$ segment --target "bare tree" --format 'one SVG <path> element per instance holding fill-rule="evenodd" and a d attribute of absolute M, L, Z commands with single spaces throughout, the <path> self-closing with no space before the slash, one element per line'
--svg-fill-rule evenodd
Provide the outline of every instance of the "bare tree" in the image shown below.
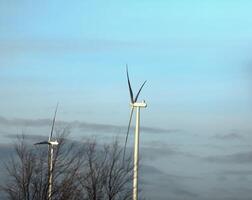
<path fill-rule="evenodd" d="M 130 155 L 124 165 L 122 162 L 122 148 L 120 148 L 117 141 L 116 141 L 110 145 L 105 145 L 99 149 L 95 141 L 87 143 L 85 152 L 87 164 L 84 170 L 81 174 L 79 181 L 82 188 L 87 195 L 86 199 L 93 200 L 127 200 L 131 199 L 131 187 L 132 175 L 133 167 L 132 158 Z"/>
<path fill-rule="evenodd" d="M 123 162 L 124 163 L 121 162 L 122 154 L 122 150 L 119 146 L 118 142 L 116 141 L 111 145 L 104 149 L 108 150 L 107 151 L 108 157 L 107 161 L 105 165 L 105 189 L 106 199 L 111 200 L 124 200 L 131 199 L 131 192 L 132 194 L 131 187 L 131 183 L 133 176 L 132 171 L 133 173 L 133 165 L 132 158 L 131 156 L 127 157 L 126 158 Z"/>
<path fill-rule="evenodd" d="M 52 200 L 128 200 L 132 199 L 132 186 L 133 164 L 131 155 L 126 158 L 122 163 L 122 150 L 117 141 L 113 142 L 109 145 L 98 145 L 94 139 L 83 143 L 70 141 L 65 139 L 64 133 L 59 139 L 59 144 L 55 150 L 53 166 L 53 183 Z M 21 136 L 15 146 L 15 155 L 6 165 L 7 172 L 9 179 L 1 188 L 7 195 L 7 199 L 12 200 L 48 200 L 48 163 L 47 156 L 48 150 L 45 146 L 35 147 L 27 143 L 27 137 Z"/>
<path fill-rule="evenodd" d="M 7 194 L 9 200 L 47 200 L 48 198 L 47 191 L 48 193 L 48 155 L 47 157 L 48 150 L 45 146 L 35 148 L 34 146 L 27 143 L 27 138 L 21 136 L 15 146 L 15 154 L 7 164 L 6 163 L 7 174 L 9 178 L 8 182 L 0 188 Z M 75 148 L 74 143 L 68 143 L 67 145 L 63 134 L 60 138 L 58 147 L 55 152 L 55 158 L 53 164 L 53 188 L 52 195 L 53 199 L 70 200 L 76 200 L 80 199 L 78 193 L 78 185 L 76 185 L 77 176 L 77 172 L 84 160 L 83 156 L 80 152 L 82 148 Z"/>
<path fill-rule="evenodd" d="M 3 187 L 4 191 L 9 194 L 10 199 L 17 200 L 22 199 L 29 200 L 32 195 L 33 195 L 31 191 L 32 179 L 33 176 L 35 171 L 35 155 L 31 152 L 26 144 L 22 141 L 20 143 L 15 145 L 15 150 L 17 158 L 12 157 L 8 165 L 6 165 L 7 172 L 9 176 L 10 176 L 12 180 Z"/>

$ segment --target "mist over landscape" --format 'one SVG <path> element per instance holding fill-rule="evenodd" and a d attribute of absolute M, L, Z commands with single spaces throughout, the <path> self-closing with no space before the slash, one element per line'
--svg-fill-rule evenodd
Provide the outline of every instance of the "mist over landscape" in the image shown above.
<path fill-rule="evenodd" d="M 167 199 L 167 197 L 174 199 L 236 199 L 249 199 L 251 195 L 250 185 L 252 181 L 252 172 L 250 168 L 252 161 L 252 154 L 250 141 L 252 138 L 249 132 L 238 133 L 235 129 L 231 132 L 223 134 L 219 133 L 210 133 L 208 134 L 192 132 L 184 130 L 161 130 L 153 128 L 143 127 L 140 149 L 141 154 L 140 183 L 143 195 L 148 199 Z M 38 120 L 26 120 L 17 119 L 9 120 L 6 124 L 1 121 L 1 157 L 2 163 L 7 161 L 13 151 L 13 145 L 17 140 L 16 135 L 24 133 L 32 144 L 36 142 L 48 138 L 46 133 L 50 132 L 50 119 Z M 67 128 L 69 132 L 68 138 L 80 142 L 84 142 L 91 138 L 95 138 L 101 146 L 118 138 L 122 146 L 124 142 L 126 127 L 120 126 L 96 124 L 81 122 L 66 122 L 60 121 L 57 129 Z M 129 139 L 128 151 L 131 152 L 130 148 L 133 148 L 133 129 Z M 5 177 L 2 169 L 2 177 Z"/>

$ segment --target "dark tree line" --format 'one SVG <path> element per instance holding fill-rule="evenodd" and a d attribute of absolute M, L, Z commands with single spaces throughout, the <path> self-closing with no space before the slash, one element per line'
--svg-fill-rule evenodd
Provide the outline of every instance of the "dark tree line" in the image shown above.
<path fill-rule="evenodd" d="M 59 145 L 54 149 L 53 172 L 53 181 L 52 200 L 128 200 L 132 199 L 132 185 L 133 167 L 132 156 L 128 156 L 122 163 L 122 149 L 116 141 L 108 145 L 99 146 L 93 139 L 84 143 L 67 141 L 64 136 L 58 138 Z M 28 143 L 31 140 L 21 136 L 15 146 L 15 153 L 9 162 L 6 163 L 6 170 L 8 177 L 8 181 L 1 186 L 1 190 L 7 195 L 7 199 L 12 200 L 48 200 L 48 146 L 34 146 Z"/>

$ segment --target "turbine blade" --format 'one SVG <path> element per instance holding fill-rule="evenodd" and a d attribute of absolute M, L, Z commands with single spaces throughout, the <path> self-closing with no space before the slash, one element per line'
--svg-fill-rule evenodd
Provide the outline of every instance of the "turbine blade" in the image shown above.
<path fill-rule="evenodd" d="M 138 98 L 143 87 L 147 81 L 145 81 L 140 88 L 135 98 L 134 102 L 136 102 Z"/>
<path fill-rule="evenodd" d="M 59 103 L 57 103 L 57 104 L 54 115 L 52 126 L 50 135 L 49 140 L 51 139 L 53 134 L 54 128 L 56 117 L 58 107 Z"/>
<path fill-rule="evenodd" d="M 42 141 L 44 142 L 40 142 L 33 144 L 36 145 L 41 145 L 45 144 L 49 145 L 50 143 L 47 141 Z"/>
<path fill-rule="evenodd" d="M 127 142 L 129 133 L 132 119 L 134 108 L 133 106 L 131 109 L 129 123 L 128 124 L 126 137 L 124 146 L 123 157 L 123 164 L 124 162 L 125 157 Z"/>
<path fill-rule="evenodd" d="M 133 96 L 133 91 L 132 90 L 130 81 L 128 71 L 128 67 L 126 64 L 127 77 L 128 85 L 130 94 L 131 102 L 132 103 L 134 103 Z"/>

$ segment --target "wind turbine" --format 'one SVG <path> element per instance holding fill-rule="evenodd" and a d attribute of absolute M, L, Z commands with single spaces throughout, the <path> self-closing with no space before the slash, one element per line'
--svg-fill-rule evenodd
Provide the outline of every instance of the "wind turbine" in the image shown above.
<path fill-rule="evenodd" d="M 147 106 L 148 105 L 144 102 L 146 101 L 138 102 L 137 101 L 139 96 L 142 89 L 146 82 L 146 81 L 142 84 L 137 94 L 134 99 L 133 91 L 132 90 L 128 72 L 128 68 L 126 65 L 127 78 L 130 96 L 130 101 L 131 99 L 130 105 L 131 109 L 130 113 L 130 117 L 128 126 L 127 131 L 125 142 L 124 150 L 123 155 L 123 163 L 124 161 L 126 148 L 128 137 L 129 132 L 131 124 L 133 114 L 135 107 L 136 109 L 136 124 L 135 129 L 134 148 L 134 157 L 133 184 L 133 200 L 138 200 L 138 176 L 139 156 L 139 143 L 140 123 L 140 108 L 146 108 Z"/>
<path fill-rule="evenodd" d="M 56 117 L 58 107 L 58 103 L 55 110 L 55 111 L 53 120 L 50 134 L 49 135 L 48 141 L 44 141 L 33 144 L 36 145 L 48 145 L 48 200 L 52 200 L 52 191 L 53 173 L 53 160 L 54 150 L 54 146 L 57 146 L 59 144 L 57 140 L 53 140 L 53 134 L 54 128 Z"/>

